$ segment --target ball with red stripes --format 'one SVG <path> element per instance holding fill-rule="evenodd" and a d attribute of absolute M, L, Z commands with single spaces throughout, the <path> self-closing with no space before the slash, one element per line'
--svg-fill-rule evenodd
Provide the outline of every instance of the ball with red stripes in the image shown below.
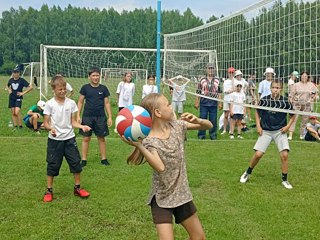
<path fill-rule="evenodd" d="M 119 135 L 124 137 L 129 140 L 129 138 L 133 141 L 137 141 L 144 138 L 149 134 L 151 127 L 152 120 L 151 119 L 150 115 L 147 110 L 140 106 L 136 105 L 130 105 L 130 106 L 123 108 L 118 114 L 116 118 L 116 128 Z"/>

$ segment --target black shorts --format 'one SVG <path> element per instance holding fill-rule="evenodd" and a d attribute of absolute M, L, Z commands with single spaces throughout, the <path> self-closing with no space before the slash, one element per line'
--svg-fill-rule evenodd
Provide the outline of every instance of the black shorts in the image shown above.
<path fill-rule="evenodd" d="M 81 163 L 81 159 L 80 155 L 75 138 L 74 136 L 73 138 L 66 140 L 59 141 L 48 138 L 47 151 L 47 176 L 57 176 L 59 175 L 59 171 L 61 167 L 63 159 L 64 156 L 69 166 L 70 172 L 73 173 L 80 173 L 82 170 Z"/>
<path fill-rule="evenodd" d="M 192 201 L 186 203 L 180 206 L 173 208 L 163 208 L 159 207 L 154 196 L 152 200 L 150 205 L 154 224 L 160 224 L 167 223 L 172 224 L 172 215 L 174 215 L 176 224 L 180 224 L 181 223 L 196 213 L 197 210 L 196 207 Z"/>
<path fill-rule="evenodd" d="M 83 132 L 80 128 L 79 132 L 82 136 L 87 137 L 91 136 L 93 131 L 97 137 L 104 137 L 109 135 L 109 130 L 107 124 L 106 116 L 83 116 L 81 125 L 86 125 L 92 128 L 90 129 L 93 129 L 87 132 Z"/>
<path fill-rule="evenodd" d="M 8 108 L 13 108 L 17 107 L 21 109 L 22 104 L 22 100 L 24 100 L 20 98 L 16 99 L 9 98 L 9 103 Z"/>
<path fill-rule="evenodd" d="M 244 114 L 233 114 L 232 119 L 235 120 L 243 120 L 244 116 Z"/>
<path fill-rule="evenodd" d="M 305 136 L 305 140 L 308 141 L 316 141 L 318 140 L 309 133 L 308 131 Z"/>
<path fill-rule="evenodd" d="M 27 127 L 31 129 L 35 129 L 33 127 L 33 125 L 30 121 L 30 117 L 25 119 L 24 118 L 24 122 Z M 44 122 L 37 122 L 37 129 L 41 129 L 40 128 L 43 123 Z"/>

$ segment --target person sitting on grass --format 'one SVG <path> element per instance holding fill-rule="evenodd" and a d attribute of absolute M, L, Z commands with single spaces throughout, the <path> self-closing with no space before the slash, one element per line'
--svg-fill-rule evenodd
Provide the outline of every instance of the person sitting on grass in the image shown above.
<path fill-rule="evenodd" d="M 316 116 L 310 116 L 309 118 L 310 122 L 306 124 L 305 135 L 304 139 L 307 141 L 316 141 L 320 142 L 320 122 L 318 121 Z"/>
<path fill-rule="evenodd" d="M 46 104 L 44 101 L 41 100 L 37 102 L 37 105 L 32 105 L 29 109 L 26 116 L 23 119 L 24 122 L 27 127 L 35 132 L 39 134 L 40 133 L 39 129 L 44 129 L 43 124 L 43 122 L 40 122 L 39 119 L 44 116 L 43 112 Z"/>
<path fill-rule="evenodd" d="M 292 185 L 288 182 L 287 178 L 288 170 L 288 163 L 289 143 L 287 138 L 286 133 L 293 122 L 295 118 L 295 115 L 290 114 L 290 119 L 287 125 L 287 113 L 283 112 L 277 112 L 275 108 L 280 105 L 283 106 L 282 109 L 292 110 L 293 109 L 292 105 L 287 98 L 281 96 L 282 86 L 282 82 L 278 80 L 273 80 L 271 84 L 271 94 L 261 98 L 258 105 L 271 108 L 270 110 L 258 109 L 256 112 L 256 125 L 257 131 L 259 135 L 258 139 L 254 147 L 255 152 L 253 156 L 250 161 L 248 169 L 243 173 L 240 179 L 240 183 L 246 183 L 251 175 L 253 168 L 257 165 L 259 161 L 263 156 L 271 142 L 274 140 L 278 148 L 281 160 L 282 170 L 282 185 L 287 189 L 292 189 Z"/>
<path fill-rule="evenodd" d="M 47 151 L 47 190 L 43 198 L 43 202 L 51 202 L 53 199 L 53 193 L 52 189 L 54 177 L 59 175 L 59 173 L 64 156 L 68 163 L 70 171 L 74 176 L 74 195 L 78 196 L 82 198 L 87 198 L 91 194 L 80 187 L 80 174 L 82 170 L 80 154 L 77 145 L 74 130 L 73 128 L 77 128 L 82 129 L 85 133 L 91 130 L 90 126 L 82 125 L 77 121 L 77 110 L 78 112 L 77 104 L 72 100 L 66 97 L 67 92 L 66 87 L 66 82 L 62 76 L 55 76 L 51 82 L 51 86 L 54 92 L 54 97 L 46 103 L 44 111 L 44 128 L 49 131 Z"/>

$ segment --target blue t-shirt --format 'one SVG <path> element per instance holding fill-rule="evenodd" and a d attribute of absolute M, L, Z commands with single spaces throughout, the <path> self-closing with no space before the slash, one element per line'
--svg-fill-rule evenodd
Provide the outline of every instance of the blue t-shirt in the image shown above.
<path fill-rule="evenodd" d="M 110 94 L 108 88 L 104 85 L 100 85 L 96 87 L 92 87 L 91 84 L 85 84 L 87 85 L 83 85 L 79 93 L 85 97 L 85 103 L 84 107 L 83 116 L 105 116 L 104 103 L 105 98 L 110 96 Z"/>
<path fill-rule="evenodd" d="M 262 129 L 264 130 L 271 131 L 275 131 L 280 129 L 286 126 L 287 124 L 287 114 L 288 113 L 269 110 L 257 109 L 258 113 L 260 117 L 260 124 Z M 259 106 L 261 106 L 273 108 L 277 108 L 285 110 L 291 110 L 293 109 L 292 105 L 288 100 L 286 97 L 280 96 L 279 99 L 273 99 L 270 94 L 260 99 L 259 104 Z"/>
<path fill-rule="evenodd" d="M 19 92 L 23 92 L 23 88 L 29 86 L 29 84 L 24 78 L 20 78 L 16 80 L 13 79 L 15 78 L 10 78 L 7 84 L 7 86 L 11 88 L 12 92 L 9 96 L 11 100 L 12 99 L 23 99 L 23 96 L 17 96 L 18 91 Z"/>

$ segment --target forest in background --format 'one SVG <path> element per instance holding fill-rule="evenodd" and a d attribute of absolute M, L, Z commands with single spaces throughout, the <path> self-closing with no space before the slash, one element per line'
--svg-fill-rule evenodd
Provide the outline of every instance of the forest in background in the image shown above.
<path fill-rule="evenodd" d="M 40 59 L 40 44 L 52 45 L 73 46 L 117 47 L 122 48 L 156 48 L 156 22 L 157 14 L 156 10 L 149 8 L 118 12 L 114 8 L 104 9 L 94 9 L 75 7 L 70 5 L 63 9 L 58 6 L 49 7 L 45 3 L 39 11 L 30 7 L 27 9 L 20 7 L 18 9 L 12 8 L 8 11 L 2 12 L 2 18 L 0 18 L 0 74 L 8 74 L 17 63 L 28 62 L 38 62 Z M 177 32 L 199 26 L 204 24 L 202 19 L 194 15 L 189 8 L 181 14 L 178 10 L 162 11 L 162 34 Z M 207 21 L 214 21 L 217 17 L 213 16 Z"/>

